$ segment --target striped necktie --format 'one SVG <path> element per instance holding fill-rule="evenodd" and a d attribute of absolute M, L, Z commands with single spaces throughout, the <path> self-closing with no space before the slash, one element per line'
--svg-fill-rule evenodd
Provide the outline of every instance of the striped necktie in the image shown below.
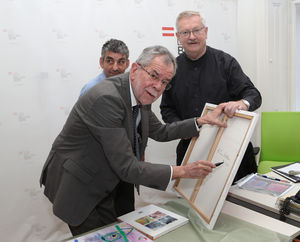
<path fill-rule="evenodd" d="M 136 105 L 134 106 L 133 107 L 133 117 L 134 133 L 134 153 L 139 161 L 140 159 L 139 145 L 138 138 L 137 126 L 138 127 L 137 119 L 139 111 L 139 107 L 140 106 Z"/>
<path fill-rule="evenodd" d="M 138 134 L 137 130 L 138 126 L 137 119 L 139 111 L 139 107 L 140 106 L 136 105 L 134 106 L 133 107 L 133 111 L 132 109 L 133 114 L 133 118 L 134 134 L 134 150 L 133 150 L 136 157 L 140 162 L 139 142 L 138 141 Z M 135 186 L 139 195 L 140 195 L 139 186 L 138 184 L 135 184 Z"/>

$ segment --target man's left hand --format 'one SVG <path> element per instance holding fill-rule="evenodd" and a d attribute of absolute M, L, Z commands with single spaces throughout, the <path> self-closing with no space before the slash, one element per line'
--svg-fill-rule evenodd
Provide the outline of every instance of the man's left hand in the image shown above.
<path fill-rule="evenodd" d="M 229 117 L 231 118 L 237 110 L 243 110 L 247 111 L 248 109 L 247 105 L 241 100 L 237 101 L 232 101 L 225 103 L 224 113 Z"/>

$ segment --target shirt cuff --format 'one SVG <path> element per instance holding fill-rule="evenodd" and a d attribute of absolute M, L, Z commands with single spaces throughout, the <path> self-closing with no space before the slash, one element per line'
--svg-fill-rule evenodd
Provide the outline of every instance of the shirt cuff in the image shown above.
<path fill-rule="evenodd" d="M 250 104 L 247 100 L 243 99 L 242 98 L 242 102 L 246 105 L 248 110 L 249 110 Z"/>
<path fill-rule="evenodd" d="M 201 127 L 199 124 L 198 126 L 197 119 L 196 117 L 194 118 L 195 126 L 198 132 L 199 132 Z"/>
<path fill-rule="evenodd" d="M 173 168 L 170 164 L 170 171 L 171 169 L 169 182 L 166 189 L 166 190 L 170 190 L 173 186 L 172 180 L 173 172 Z"/>

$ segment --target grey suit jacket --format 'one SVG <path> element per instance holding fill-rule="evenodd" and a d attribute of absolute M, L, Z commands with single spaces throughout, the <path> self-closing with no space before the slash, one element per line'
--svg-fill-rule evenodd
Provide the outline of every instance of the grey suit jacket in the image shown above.
<path fill-rule="evenodd" d="M 81 96 L 73 108 L 61 132 L 54 142 L 43 169 L 40 181 L 45 187 L 44 193 L 53 204 L 53 210 L 54 214 L 70 225 L 76 226 L 82 223 L 94 207 L 116 187 L 120 180 L 153 188 L 165 190 L 169 182 L 171 171 L 170 166 L 137 161 L 133 153 L 133 127 L 132 112 L 129 82 L 129 72 L 103 81 Z M 197 136 L 197 131 L 193 119 L 183 121 L 165 125 L 160 122 L 151 110 L 151 105 L 146 105 L 141 108 L 142 137 L 140 141 L 140 155 L 144 154 L 147 143 L 148 137 L 158 141 L 168 141 L 179 138 Z"/>

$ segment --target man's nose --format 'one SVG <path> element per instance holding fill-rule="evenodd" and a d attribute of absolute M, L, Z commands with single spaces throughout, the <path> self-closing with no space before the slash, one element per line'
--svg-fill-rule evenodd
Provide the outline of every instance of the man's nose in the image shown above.
<path fill-rule="evenodd" d="M 154 82 L 154 85 L 155 89 L 159 91 L 163 88 L 162 83 L 160 80 L 158 80 Z"/>
<path fill-rule="evenodd" d="M 193 32 L 190 32 L 189 39 L 196 39 L 196 37 Z"/>
<path fill-rule="evenodd" d="M 118 63 L 116 61 L 113 65 L 113 70 L 118 70 Z"/>

